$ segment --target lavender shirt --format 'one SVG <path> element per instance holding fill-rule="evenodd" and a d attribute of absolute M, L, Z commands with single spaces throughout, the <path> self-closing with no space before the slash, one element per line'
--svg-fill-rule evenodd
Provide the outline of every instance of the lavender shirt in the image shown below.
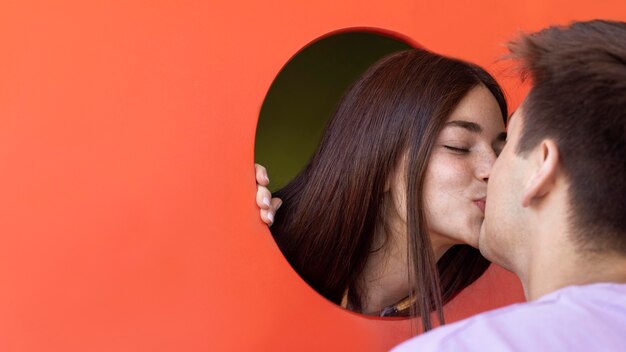
<path fill-rule="evenodd" d="M 448 325 L 433 330 L 427 333 L 404 342 L 391 351 L 395 352 L 416 351 L 583 351 L 626 351 L 626 284 L 600 283 L 582 286 L 570 286 L 544 296 L 533 302 L 517 304 L 488 312 Z"/>

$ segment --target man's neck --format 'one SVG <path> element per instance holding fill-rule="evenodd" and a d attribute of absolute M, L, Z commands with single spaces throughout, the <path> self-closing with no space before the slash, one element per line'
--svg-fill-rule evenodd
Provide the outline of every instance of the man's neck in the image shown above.
<path fill-rule="evenodd" d="M 546 258 L 536 258 L 527 275 L 521 275 L 527 300 L 531 301 L 568 286 L 577 285 L 584 285 L 596 283 L 626 283 L 626 255 L 609 252 L 599 253 L 595 252 L 591 253 L 580 250 L 563 250 L 567 253 L 547 253 Z"/>
<path fill-rule="evenodd" d="M 554 190 L 539 203 L 532 206 L 531 213 L 532 217 L 528 218 L 529 224 L 535 224 L 525 230 L 526 245 L 522 247 L 526 253 L 520 254 L 520 260 L 513 268 L 522 282 L 527 300 L 532 301 L 550 293 L 568 286 L 607 282 L 626 283 L 626 254 L 620 254 L 610 250 L 601 251 L 583 247 L 577 239 L 576 229 L 572 226 L 570 218 L 571 210 L 563 199 L 567 199 L 567 188 L 562 185 Z M 602 237 L 600 233 L 594 233 L 598 238 Z"/>

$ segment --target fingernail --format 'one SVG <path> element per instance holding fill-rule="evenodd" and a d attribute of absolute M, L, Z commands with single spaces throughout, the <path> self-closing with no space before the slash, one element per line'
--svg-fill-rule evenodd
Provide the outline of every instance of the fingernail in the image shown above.
<path fill-rule="evenodd" d="M 283 201 L 279 202 L 275 209 L 277 210 L 282 206 L 282 202 Z"/>
<path fill-rule="evenodd" d="M 267 215 L 268 219 L 273 223 L 274 219 L 274 215 L 270 212 L 268 212 Z"/>
<path fill-rule="evenodd" d="M 269 185 L 269 183 L 270 181 L 267 175 L 265 175 L 264 178 Z"/>
<path fill-rule="evenodd" d="M 264 197 L 263 200 L 263 204 L 267 205 L 269 208 L 271 204 L 270 202 L 270 199 L 266 197 Z"/>

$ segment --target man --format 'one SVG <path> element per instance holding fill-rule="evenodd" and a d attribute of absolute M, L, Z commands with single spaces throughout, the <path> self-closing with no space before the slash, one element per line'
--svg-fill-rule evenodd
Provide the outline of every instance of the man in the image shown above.
<path fill-rule="evenodd" d="M 507 144 L 493 167 L 489 183 L 485 217 L 478 246 L 485 257 L 516 273 L 522 281 L 528 302 L 488 312 L 431 331 L 399 345 L 393 351 L 592 351 L 611 351 L 626 350 L 626 22 L 591 21 L 575 23 L 568 27 L 552 27 L 520 39 L 510 46 L 512 57 L 521 63 L 522 75 L 532 80 L 532 89 L 509 123 Z"/>

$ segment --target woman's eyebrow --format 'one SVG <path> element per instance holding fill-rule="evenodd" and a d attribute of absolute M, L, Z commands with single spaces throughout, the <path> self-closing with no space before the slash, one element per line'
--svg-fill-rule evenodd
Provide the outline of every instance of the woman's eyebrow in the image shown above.
<path fill-rule="evenodd" d="M 477 133 L 478 134 L 482 133 L 482 127 L 478 124 L 473 122 L 462 120 L 455 120 L 446 123 L 446 127 L 449 126 L 458 127 L 463 128 L 473 133 Z M 499 141 L 505 142 L 507 137 L 507 132 L 502 132 L 496 137 L 496 141 L 501 142 Z"/>
<path fill-rule="evenodd" d="M 480 125 L 473 122 L 461 120 L 455 120 L 446 123 L 446 126 L 451 126 L 460 127 L 465 129 L 473 133 L 480 133 L 482 132 L 482 128 Z"/>

